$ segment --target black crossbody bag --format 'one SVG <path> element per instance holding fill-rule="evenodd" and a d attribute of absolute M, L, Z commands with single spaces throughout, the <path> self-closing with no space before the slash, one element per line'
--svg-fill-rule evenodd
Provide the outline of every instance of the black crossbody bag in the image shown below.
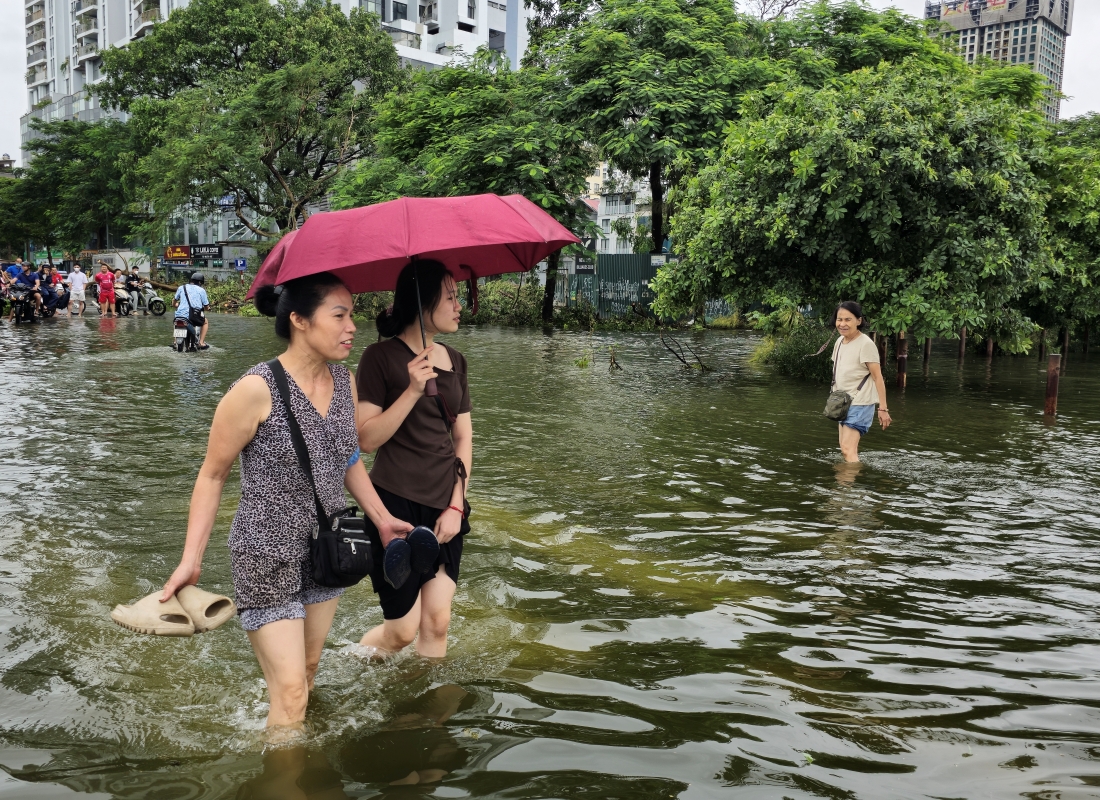
<path fill-rule="evenodd" d="M 349 587 L 357 584 L 370 573 L 373 565 L 370 542 L 366 534 L 366 519 L 355 516 L 357 507 L 347 507 L 331 515 L 325 512 L 317 491 L 307 447 L 291 406 L 289 385 L 285 371 L 277 358 L 267 362 L 272 372 L 285 409 L 292 440 L 299 464 L 309 481 L 313 493 L 317 517 L 310 542 L 311 573 L 314 581 L 323 587 Z"/>
<path fill-rule="evenodd" d="M 834 390 L 839 358 L 839 347 L 835 355 L 834 361 L 833 378 L 831 386 L 832 390 L 829 394 L 823 414 L 828 419 L 840 422 L 846 419 L 853 401 L 853 396 L 841 390 Z M 859 384 L 856 393 L 862 390 L 867 381 L 871 377 L 869 372 Z"/>

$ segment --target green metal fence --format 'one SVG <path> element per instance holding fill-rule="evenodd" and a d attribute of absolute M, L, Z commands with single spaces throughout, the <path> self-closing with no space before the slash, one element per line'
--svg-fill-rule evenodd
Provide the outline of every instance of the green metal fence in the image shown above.
<path fill-rule="evenodd" d="M 560 275 L 557 293 L 558 302 L 569 307 L 585 301 L 597 309 L 598 315 L 602 318 L 630 315 L 636 313 L 650 315 L 649 306 L 655 295 L 649 288 L 649 283 L 655 276 L 659 266 L 649 254 L 621 254 L 609 255 L 599 254 L 595 260 L 594 274 L 580 274 Z"/>

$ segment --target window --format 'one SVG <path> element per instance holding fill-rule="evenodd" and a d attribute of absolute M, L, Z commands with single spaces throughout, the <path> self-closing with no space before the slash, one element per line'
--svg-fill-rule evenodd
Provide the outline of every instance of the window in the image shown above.
<path fill-rule="evenodd" d="M 603 218 L 600 223 L 602 231 L 606 233 L 610 233 L 610 222 L 611 222 L 610 218 Z"/>
<path fill-rule="evenodd" d="M 375 14 L 381 17 L 382 13 L 382 0 L 361 0 L 360 7 L 364 10 Z"/>
<path fill-rule="evenodd" d="M 457 24 L 458 29 L 470 33 L 474 33 L 475 29 L 474 25 L 460 21 Z"/>
<path fill-rule="evenodd" d="M 393 16 L 393 20 L 408 20 L 408 15 L 407 4 L 400 2 L 392 2 Z"/>
<path fill-rule="evenodd" d="M 468 0 L 467 11 L 467 16 L 472 19 L 476 18 L 476 0 Z"/>
<path fill-rule="evenodd" d="M 505 33 L 503 32 L 490 29 L 489 32 L 489 40 L 488 42 L 490 50 L 496 52 L 503 52 L 505 48 Z"/>

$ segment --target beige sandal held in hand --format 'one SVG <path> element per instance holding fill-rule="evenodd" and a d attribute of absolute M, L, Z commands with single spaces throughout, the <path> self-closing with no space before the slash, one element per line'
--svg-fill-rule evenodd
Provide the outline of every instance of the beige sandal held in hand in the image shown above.
<path fill-rule="evenodd" d="M 192 585 L 188 585 L 181 588 L 177 593 L 176 598 L 190 617 L 193 624 L 195 633 L 201 633 L 215 629 L 236 615 L 237 611 L 234 602 L 226 597 L 208 592 Z"/>
<path fill-rule="evenodd" d="M 111 618 L 119 625 L 135 632 L 162 636 L 189 637 L 196 633 L 196 628 L 190 616 L 175 596 L 162 603 L 158 600 L 162 592 L 158 591 L 143 598 L 130 606 L 118 604 L 111 613 Z"/>

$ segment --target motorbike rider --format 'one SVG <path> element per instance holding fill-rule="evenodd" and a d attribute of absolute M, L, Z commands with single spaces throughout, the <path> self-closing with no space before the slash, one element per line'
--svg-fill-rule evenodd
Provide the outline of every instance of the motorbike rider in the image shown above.
<path fill-rule="evenodd" d="M 131 272 L 125 275 L 124 286 L 125 290 L 129 293 L 132 313 L 136 313 L 139 302 L 142 298 L 142 288 L 143 280 L 139 273 L 138 267 L 136 265 L 131 268 Z M 146 307 L 144 313 L 148 315 L 148 308 Z"/>
<path fill-rule="evenodd" d="M 190 285 L 184 284 L 177 288 L 174 298 L 173 304 L 176 310 L 173 317 L 186 320 L 193 333 L 195 326 L 190 320 L 192 310 L 198 312 L 202 320 L 201 329 L 198 333 L 199 345 L 200 350 L 208 349 L 205 339 L 209 324 L 205 313 L 209 308 L 209 298 L 204 288 L 205 278 L 201 272 L 196 272 L 191 275 Z"/>
<path fill-rule="evenodd" d="M 34 299 L 36 311 L 41 309 L 42 303 L 42 293 L 40 289 L 40 277 L 38 273 L 31 271 L 31 264 L 23 262 L 20 274 L 15 279 L 15 285 L 29 290 Z"/>
<path fill-rule="evenodd" d="M 47 263 L 40 267 L 39 274 L 39 287 L 41 294 L 43 304 L 47 305 L 56 304 L 57 298 L 57 294 L 54 288 L 53 272 L 51 268 Z"/>

